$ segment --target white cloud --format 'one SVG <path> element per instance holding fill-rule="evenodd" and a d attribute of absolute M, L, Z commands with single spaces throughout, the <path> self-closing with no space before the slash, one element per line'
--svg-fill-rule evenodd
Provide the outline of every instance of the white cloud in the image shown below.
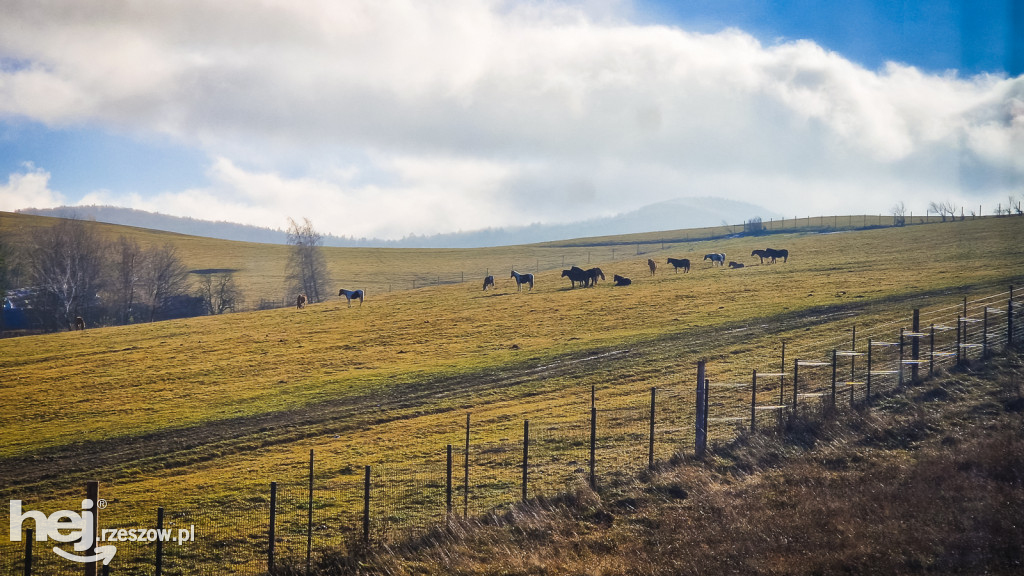
<path fill-rule="evenodd" d="M 12 211 L 28 207 L 41 208 L 50 208 L 62 205 L 65 200 L 61 194 L 49 188 L 50 173 L 26 163 L 24 172 L 10 174 L 6 185 L 0 186 L 0 211 Z"/>
<path fill-rule="evenodd" d="M 136 132 L 169 134 L 216 157 L 209 187 L 134 201 L 199 217 L 218 210 L 227 218 L 278 226 L 286 215 L 323 214 L 334 234 L 400 235 L 603 215 L 678 196 L 724 196 L 791 212 L 883 211 L 899 200 L 922 207 L 935 198 L 1001 198 L 1024 184 L 1024 78 L 936 76 L 893 63 L 880 71 L 866 70 L 806 40 L 766 46 L 740 30 L 700 35 L 671 27 L 631 25 L 628 2 L 542 2 L 371 0 L 254 3 L 244 0 L 157 0 L 129 9 L 119 2 L 48 2 L 10 2 L 0 23 L 0 54 L 32 65 L 0 72 L 0 113 L 56 124 L 88 122 Z"/>

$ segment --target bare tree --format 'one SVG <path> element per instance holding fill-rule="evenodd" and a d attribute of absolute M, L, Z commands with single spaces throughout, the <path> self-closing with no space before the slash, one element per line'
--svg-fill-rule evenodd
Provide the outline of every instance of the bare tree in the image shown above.
<path fill-rule="evenodd" d="M 309 302 L 320 302 L 329 294 L 328 285 L 330 281 L 328 276 L 326 260 L 322 252 L 322 236 L 313 227 L 309 219 L 304 217 L 302 226 L 289 217 L 289 228 L 287 234 L 287 242 L 292 247 L 286 270 L 286 280 L 291 294 L 305 294 Z"/>
<path fill-rule="evenodd" d="M 138 242 L 122 235 L 111 247 L 110 279 L 108 283 L 110 291 L 112 312 L 119 324 L 128 324 L 134 319 L 136 299 L 141 288 L 142 278 L 145 268 L 145 254 Z"/>
<path fill-rule="evenodd" d="M 174 245 L 166 244 L 162 247 L 148 250 L 145 254 L 145 263 L 140 281 L 141 294 L 150 311 L 150 321 L 154 321 L 159 313 L 163 311 L 173 297 L 185 294 L 188 288 L 188 272 L 178 257 Z"/>
<path fill-rule="evenodd" d="M 234 312 L 241 297 L 241 291 L 237 285 L 232 272 L 213 274 L 203 274 L 200 279 L 197 294 L 203 301 L 207 314 L 221 314 L 229 311 Z"/>
<path fill-rule="evenodd" d="M 92 230 L 79 220 L 62 220 L 51 227 L 36 234 L 34 244 L 28 254 L 28 270 L 29 280 L 38 292 L 35 307 L 42 315 L 41 321 L 53 327 L 71 327 L 76 316 L 87 316 L 97 302 L 97 297 L 102 285 L 103 258 L 103 242 Z"/>
<path fill-rule="evenodd" d="M 929 205 L 929 211 L 934 212 L 940 215 L 942 222 L 946 222 L 947 216 L 952 220 L 955 220 L 956 208 L 952 201 L 947 200 L 942 202 L 931 202 Z"/>
<path fill-rule="evenodd" d="M 894 226 L 904 226 L 906 222 L 906 215 L 907 211 L 904 203 L 900 201 L 892 207 L 890 211 L 894 218 Z"/>

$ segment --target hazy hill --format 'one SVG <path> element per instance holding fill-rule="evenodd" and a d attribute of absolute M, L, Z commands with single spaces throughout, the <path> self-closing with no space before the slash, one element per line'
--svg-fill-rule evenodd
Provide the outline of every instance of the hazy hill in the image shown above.
<path fill-rule="evenodd" d="M 324 245 L 342 247 L 464 248 L 516 245 L 584 237 L 601 236 L 716 226 L 722 224 L 738 224 L 755 217 L 766 219 L 780 216 L 753 204 L 713 198 L 681 198 L 645 206 L 633 211 L 609 217 L 559 224 L 535 224 L 520 227 L 498 228 L 424 236 L 413 235 L 395 241 L 325 235 Z M 219 239 L 278 244 L 286 243 L 285 231 L 220 221 L 199 220 L 112 206 L 76 206 L 47 209 L 26 209 L 19 212 L 45 216 L 77 218 Z"/>

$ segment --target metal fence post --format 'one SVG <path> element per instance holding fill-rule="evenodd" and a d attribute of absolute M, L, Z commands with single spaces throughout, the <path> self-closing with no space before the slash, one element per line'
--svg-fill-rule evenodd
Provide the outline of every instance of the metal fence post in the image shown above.
<path fill-rule="evenodd" d="M 270 506 L 268 544 L 268 572 L 273 573 L 275 566 L 276 530 L 276 514 L 277 486 L 277 482 L 270 482 Z"/>
<path fill-rule="evenodd" d="M 469 475 L 470 467 L 469 457 L 470 449 L 470 414 L 467 413 L 466 420 L 465 449 L 464 472 L 464 485 L 463 504 L 464 508 L 463 513 L 465 519 L 468 514 Z"/>
<path fill-rule="evenodd" d="M 695 455 L 699 460 L 705 456 L 707 442 L 706 411 L 707 403 L 706 399 L 707 393 L 707 388 L 705 385 L 705 360 L 698 361 L 697 374 L 696 410 L 695 429 Z"/>
<path fill-rule="evenodd" d="M 163 541 L 158 535 L 162 533 L 164 522 L 164 507 L 157 507 L 157 531 L 158 537 L 156 543 L 156 553 L 155 576 L 162 576 L 163 554 Z"/>
<path fill-rule="evenodd" d="M 596 422 L 597 414 L 596 405 L 592 403 L 590 418 L 590 439 L 589 478 L 589 485 L 592 490 L 596 490 L 596 433 L 597 427 Z"/>

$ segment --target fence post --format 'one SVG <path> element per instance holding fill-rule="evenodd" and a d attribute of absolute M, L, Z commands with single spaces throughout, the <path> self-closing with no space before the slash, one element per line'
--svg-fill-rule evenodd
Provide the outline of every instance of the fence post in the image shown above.
<path fill-rule="evenodd" d="M 850 380 L 853 381 L 855 380 L 855 364 L 856 354 L 850 356 L 851 367 L 851 371 Z M 852 329 L 852 343 L 850 348 L 851 352 L 856 352 L 856 326 L 854 325 Z"/>
<path fill-rule="evenodd" d="M 276 514 L 277 486 L 277 482 L 270 482 L 270 510 L 269 527 L 268 550 L 268 572 L 272 574 L 275 568 L 276 527 Z"/>
<path fill-rule="evenodd" d="M 988 357 L 987 334 L 988 330 L 988 306 L 985 306 L 983 312 L 983 327 L 982 350 L 982 357 L 983 359 Z"/>
<path fill-rule="evenodd" d="M 900 332 L 898 349 L 899 349 L 898 378 L 898 384 L 901 388 L 904 383 L 904 379 L 903 375 L 904 371 L 904 328 L 901 327 Z"/>
<path fill-rule="evenodd" d="M 870 407 L 871 397 L 871 388 L 872 366 L 872 339 L 869 337 L 867 345 L 867 363 L 866 386 L 866 404 Z"/>
<path fill-rule="evenodd" d="M 522 501 L 526 503 L 528 490 L 528 470 L 529 448 L 529 420 L 524 420 L 523 439 L 522 490 Z"/>
<path fill-rule="evenodd" d="M 785 359 L 785 351 L 786 345 L 785 341 L 782 342 L 781 361 L 781 367 L 780 372 L 782 375 L 780 378 L 779 405 L 785 405 L 784 391 L 785 381 L 786 366 Z M 780 418 L 782 413 L 780 411 Z"/>
<path fill-rule="evenodd" d="M 367 465 L 364 471 L 364 494 L 363 519 L 363 541 L 364 545 L 369 543 L 370 529 L 370 503 L 371 481 L 371 466 Z"/>
<path fill-rule="evenodd" d="M 594 404 L 592 399 L 590 426 L 590 450 L 589 473 L 589 485 L 592 490 L 596 490 L 596 419 L 597 415 L 596 404 Z"/>
<path fill-rule="evenodd" d="M 831 390 L 831 406 L 834 410 L 836 406 L 836 394 L 837 372 L 837 350 L 833 348 L 832 357 L 832 367 Z"/>
<path fill-rule="evenodd" d="M 962 362 L 962 317 L 958 315 L 957 320 L 957 330 L 956 353 L 956 365 L 957 367 L 961 366 Z"/>
<path fill-rule="evenodd" d="M 1014 336 L 1013 327 L 1013 292 L 1014 288 L 1011 284 L 1009 291 L 1009 297 L 1007 305 L 1007 348 L 1011 348 L 1014 344 L 1013 340 Z"/>
<path fill-rule="evenodd" d="M 935 329 L 934 323 L 930 325 L 929 342 L 929 377 L 932 377 L 934 374 L 934 359 L 935 337 Z"/>
<path fill-rule="evenodd" d="M 469 461 L 470 443 L 470 414 L 467 412 L 466 421 L 465 448 L 464 473 L 464 492 L 463 496 L 464 514 L 465 519 L 468 515 L 468 504 L 469 482 L 469 475 L 470 465 Z"/>
<path fill-rule="evenodd" d="M 920 339 L 920 309 L 916 308 L 913 310 L 912 331 L 915 334 L 912 340 L 911 353 L 911 358 L 913 362 L 911 366 L 911 382 L 916 383 L 919 378 L 919 369 Z"/>
<path fill-rule="evenodd" d="M 793 412 L 792 417 L 796 418 L 797 414 L 798 404 L 798 375 L 799 359 L 794 359 L 794 366 L 793 393 L 792 400 Z"/>
<path fill-rule="evenodd" d="M 649 427 L 650 428 L 649 437 L 648 464 L 648 469 L 653 471 L 654 467 L 654 455 L 655 433 L 655 417 L 656 395 L 656 387 L 651 387 L 651 403 Z"/>
<path fill-rule="evenodd" d="M 32 568 L 32 563 L 34 532 L 33 528 L 27 528 L 26 531 L 25 557 L 24 562 L 24 576 L 31 576 Z"/>
<path fill-rule="evenodd" d="M 751 423 L 750 428 L 751 434 L 754 434 L 756 430 L 756 415 L 757 371 L 753 369 L 751 400 Z"/>
<path fill-rule="evenodd" d="M 163 541 L 159 536 L 156 541 L 156 553 L 155 576 L 162 576 L 163 552 Z M 162 533 L 164 521 L 164 507 L 157 507 L 157 533 L 158 535 Z"/>
<path fill-rule="evenodd" d="M 706 398 L 708 390 L 705 384 L 705 369 L 706 367 L 705 360 L 699 360 L 697 368 L 696 418 L 695 421 L 695 457 L 701 460 L 705 454 L 707 441 L 706 414 Z"/>
<path fill-rule="evenodd" d="M 309 574 L 311 570 L 312 524 L 313 526 L 313 504 L 314 460 L 314 450 L 310 449 L 309 461 L 308 496 L 307 532 L 306 568 L 306 573 Z"/>
<path fill-rule="evenodd" d="M 97 535 L 99 505 L 98 504 L 99 499 L 98 494 L 98 481 L 88 481 L 86 488 L 86 495 L 87 499 L 92 501 L 93 505 L 92 524 L 92 533 Z M 96 561 L 85 562 L 84 569 L 85 576 L 96 576 L 97 570 Z M 95 539 L 89 543 L 89 547 L 86 553 L 87 556 L 95 556 Z"/>
<path fill-rule="evenodd" d="M 450 521 L 452 510 L 452 497 L 453 489 L 452 482 L 453 476 L 452 472 L 453 468 L 453 448 L 451 444 L 447 444 L 446 485 L 446 526 Z"/>

